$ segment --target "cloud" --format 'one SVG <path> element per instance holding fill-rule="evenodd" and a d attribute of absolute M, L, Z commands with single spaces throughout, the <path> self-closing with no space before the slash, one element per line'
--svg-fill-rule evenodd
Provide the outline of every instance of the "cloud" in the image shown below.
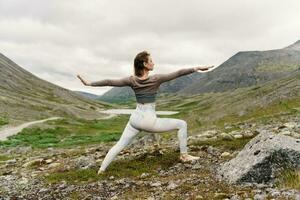
<path fill-rule="evenodd" d="M 36 75 L 48 81 L 71 90 L 80 88 L 83 90 L 100 94 L 112 87 L 86 88 L 75 76 L 80 74 L 87 79 L 93 81 L 109 78 L 121 78 L 133 73 L 133 59 L 138 52 L 148 50 L 151 54 L 156 67 L 152 73 L 163 73 L 182 68 L 198 65 L 219 65 L 238 51 L 251 50 L 264 50 L 280 48 L 287 46 L 299 39 L 300 23 L 299 1 L 293 0 L 282 1 L 276 0 L 261 1 L 257 0 L 232 0 L 222 1 L 212 0 L 208 1 L 191 0 L 187 1 L 179 0 L 152 1 L 140 0 L 123 1 L 119 0 L 84 1 L 80 0 L 54 0 L 50 1 L 28 0 L 24 1 L 10 0 L 0 0 L 0 52 L 7 56 L 21 66 Z"/>

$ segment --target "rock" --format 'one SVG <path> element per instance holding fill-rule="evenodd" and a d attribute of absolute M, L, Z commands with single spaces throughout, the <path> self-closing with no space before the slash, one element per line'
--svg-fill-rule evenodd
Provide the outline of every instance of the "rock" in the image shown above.
<path fill-rule="evenodd" d="M 241 198 L 236 194 L 232 196 L 231 197 L 229 200 L 240 200 Z"/>
<path fill-rule="evenodd" d="M 198 163 L 197 163 L 190 168 L 194 170 L 202 169 L 204 167 L 202 166 Z"/>
<path fill-rule="evenodd" d="M 275 189 L 275 190 L 270 191 L 271 198 L 272 197 L 279 197 L 281 193 L 281 192 Z"/>
<path fill-rule="evenodd" d="M 75 167 L 77 168 L 86 169 L 94 167 L 96 167 L 96 161 L 94 157 L 90 156 L 81 156 L 75 159 Z"/>
<path fill-rule="evenodd" d="M 291 136 L 297 139 L 300 139 L 300 134 L 298 133 L 292 133 L 292 135 Z"/>
<path fill-rule="evenodd" d="M 253 135 L 252 131 L 248 130 L 245 130 L 243 134 L 245 137 L 252 137 L 254 134 Z"/>
<path fill-rule="evenodd" d="M 16 159 L 11 159 L 13 160 L 8 160 L 6 161 L 6 165 L 15 165 L 16 163 Z"/>
<path fill-rule="evenodd" d="M 119 199 L 117 195 L 116 195 L 112 197 L 111 196 L 110 200 L 118 200 Z"/>
<path fill-rule="evenodd" d="M 142 173 L 140 177 L 141 178 L 149 177 L 151 175 L 148 173 Z"/>
<path fill-rule="evenodd" d="M 29 180 L 27 178 L 23 177 L 19 180 L 19 184 L 26 185 L 24 184 L 28 184 Z"/>
<path fill-rule="evenodd" d="M 7 153 L 12 154 L 12 153 L 19 154 L 25 154 L 31 151 L 32 149 L 32 147 L 30 146 L 21 146 L 13 148 L 12 148 L 7 151 Z"/>
<path fill-rule="evenodd" d="M 267 196 L 267 195 L 263 193 L 264 194 L 258 194 L 254 195 L 254 200 L 265 200 Z"/>
<path fill-rule="evenodd" d="M 215 130 L 209 130 L 205 131 L 201 134 L 197 135 L 198 138 L 204 138 L 202 137 L 206 138 L 210 138 L 216 136 L 218 132 Z"/>
<path fill-rule="evenodd" d="M 214 155 L 215 154 L 215 150 L 214 147 L 210 146 L 207 148 L 207 153 Z"/>
<path fill-rule="evenodd" d="M 204 199 L 204 197 L 200 195 L 198 195 L 194 198 L 197 200 Z"/>
<path fill-rule="evenodd" d="M 37 159 L 36 159 L 29 161 L 22 165 L 22 166 L 26 168 L 27 167 L 34 165 L 41 165 L 43 162 L 43 158 L 39 158 Z"/>
<path fill-rule="evenodd" d="M 238 139 L 243 138 L 243 135 L 239 134 L 237 134 L 233 136 L 235 137 L 233 138 Z"/>
<path fill-rule="evenodd" d="M 240 135 L 241 133 L 241 132 L 237 130 L 234 130 L 228 133 L 233 136 L 236 135 Z"/>
<path fill-rule="evenodd" d="M 217 140 L 219 138 L 216 136 L 212 136 L 214 137 L 209 138 L 209 140 Z"/>
<path fill-rule="evenodd" d="M 51 152 L 55 149 L 52 147 L 50 147 L 46 149 L 50 152 Z"/>
<path fill-rule="evenodd" d="M 235 138 L 231 135 L 223 132 L 224 133 L 222 133 L 218 136 L 223 140 L 228 140 L 229 141 L 234 139 Z"/>
<path fill-rule="evenodd" d="M 248 113 L 244 110 L 241 110 L 238 115 L 241 117 L 242 116 L 246 115 Z"/>
<path fill-rule="evenodd" d="M 298 194 L 295 194 L 295 200 L 300 200 L 300 193 L 296 193 Z"/>
<path fill-rule="evenodd" d="M 224 179 L 230 183 L 245 183 L 249 182 L 258 183 L 270 183 L 274 182 L 275 174 L 283 168 L 290 167 L 294 168 L 300 166 L 300 140 L 287 136 L 274 134 L 270 132 L 262 132 L 245 145 L 244 149 L 238 153 L 236 157 L 225 163 L 222 163 L 220 167 L 218 167 L 217 172 L 217 177 L 220 179 Z"/>
<path fill-rule="evenodd" d="M 221 157 L 225 157 L 225 158 L 230 156 L 231 154 L 228 152 L 223 152 L 221 155 Z"/>
<path fill-rule="evenodd" d="M 61 163 L 52 163 L 48 165 L 48 169 L 56 168 L 57 167 L 61 165 Z"/>
<path fill-rule="evenodd" d="M 291 129 L 295 128 L 297 125 L 297 123 L 295 122 L 286 122 L 288 123 L 284 123 L 283 125 L 288 128 Z"/>
<path fill-rule="evenodd" d="M 280 132 L 277 134 L 282 135 L 291 136 L 291 132 L 289 130 L 285 130 Z"/>
<path fill-rule="evenodd" d="M 172 181 L 170 181 L 167 187 L 168 190 L 172 190 L 178 187 L 179 186 Z"/>
<path fill-rule="evenodd" d="M 158 180 L 158 182 L 151 183 L 150 186 L 154 187 L 158 187 L 162 185 L 161 184 Z"/>
<path fill-rule="evenodd" d="M 48 164 L 53 162 L 53 159 L 49 159 L 45 160 L 46 164 Z"/>
<path fill-rule="evenodd" d="M 214 199 L 220 199 L 227 198 L 231 195 L 229 195 L 225 193 L 215 193 L 214 195 Z"/>

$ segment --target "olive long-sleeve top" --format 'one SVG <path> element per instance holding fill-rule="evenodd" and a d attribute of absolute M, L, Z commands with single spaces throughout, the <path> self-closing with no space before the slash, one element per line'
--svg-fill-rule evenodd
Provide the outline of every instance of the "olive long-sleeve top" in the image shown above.
<path fill-rule="evenodd" d="M 137 102 L 140 103 L 150 103 L 155 102 L 156 95 L 160 85 L 164 82 L 169 81 L 181 76 L 193 73 L 196 70 L 193 68 L 184 68 L 186 69 L 181 69 L 174 72 L 163 74 L 156 74 L 148 76 L 146 79 L 141 79 L 133 75 L 131 75 L 127 77 L 119 79 L 106 79 L 98 81 L 92 82 L 91 82 L 90 86 L 118 86 L 116 87 L 128 86 L 132 88 L 134 90 Z"/>

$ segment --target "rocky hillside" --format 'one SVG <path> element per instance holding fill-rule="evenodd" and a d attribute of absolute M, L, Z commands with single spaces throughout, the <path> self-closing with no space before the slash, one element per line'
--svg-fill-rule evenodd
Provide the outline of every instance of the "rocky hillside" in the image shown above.
<path fill-rule="evenodd" d="M 160 146 L 156 145 L 151 134 L 136 139 L 128 146 L 122 150 L 102 176 L 96 174 L 106 154 L 115 142 L 97 144 L 71 148 L 58 148 L 34 149 L 29 146 L 24 146 L 5 148 L 0 148 L 0 196 L 9 199 L 110 199 L 191 199 L 204 200 L 208 199 L 233 200 L 262 200 L 269 199 L 284 200 L 300 198 L 300 191 L 299 178 L 295 174 L 288 171 L 274 177 L 270 183 L 252 181 L 235 185 L 219 180 L 216 175 L 219 166 L 233 159 L 243 152 L 243 146 L 247 143 L 254 143 L 259 145 L 255 139 L 266 132 L 270 132 L 275 135 L 288 137 L 294 141 L 299 141 L 300 117 L 292 118 L 283 115 L 280 121 L 273 121 L 267 124 L 248 123 L 240 123 L 240 130 L 232 130 L 228 129 L 224 132 L 215 129 L 211 129 L 188 138 L 189 150 L 192 155 L 199 156 L 200 160 L 190 163 L 183 163 L 179 161 L 178 141 L 175 131 L 170 139 L 160 139 Z M 271 161 L 274 166 L 289 157 L 285 155 L 279 154 Z M 263 165 L 266 172 L 254 171 L 267 176 L 270 166 Z M 247 162 L 242 162 L 241 166 L 246 166 Z M 260 174 L 254 175 L 259 178 Z"/>
<path fill-rule="evenodd" d="M 296 71 L 300 71 L 300 40 L 292 45 L 282 49 L 263 51 L 251 51 L 239 52 L 230 58 L 210 73 L 205 73 L 203 78 L 189 86 L 179 91 L 179 93 L 194 94 L 208 92 L 221 92 L 249 86 L 261 84 L 271 80 L 279 79 L 280 78 L 291 75 Z"/>
<path fill-rule="evenodd" d="M 9 119 L 9 123 L 13 123 L 19 121 L 28 121 L 46 118 L 46 117 L 59 116 L 69 116 L 87 118 L 101 117 L 103 115 L 95 111 L 99 108 L 103 108 L 109 106 L 107 103 L 102 103 L 86 98 L 67 89 L 61 87 L 39 78 L 31 73 L 27 71 L 2 54 L 0 54 L 0 94 L 1 92 L 0 101 L 0 117 L 5 117 Z"/>

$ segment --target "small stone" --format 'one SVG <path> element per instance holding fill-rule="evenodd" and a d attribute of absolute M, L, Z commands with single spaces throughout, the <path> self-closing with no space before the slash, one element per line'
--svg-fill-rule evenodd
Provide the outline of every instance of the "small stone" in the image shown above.
<path fill-rule="evenodd" d="M 16 163 L 16 159 L 11 159 L 13 160 L 8 160 L 6 161 L 6 165 L 15 165 Z"/>
<path fill-rule="evenodd" d="M 250 130 L 246 130 L 243 134 L 245 137 L 252 137 L 254 135 Z"/>
<path fill-rule="evenodd" d="M 231 154 L 228 152 L 223 152 L 221 155 L 221 157 L 229 157 Z"/>
<path fill-rule="evenodd" d="M 295 122 L 286 122 L 288 123 L 284 123 L 283 125 L 288 128 L 291 129 L 295 128 L 297 125 L 297 123 Z"/>
<path fill-rule="evenodd" d="M 215 200 L 216 199 L 229 198 L 229 195 L 225 193 L 215 193 L 214 196 Z"/>
<path fill-rule="evenodd" d="M 282 131 L 278 134 L 281 135 L 291 136 L 291 132 L 287 130 L 283 130 L 285 131 Z"/>
<path fill-rule="evenodd" d="M 53 162 L 53 159 L 49 159 L 45 160 L 46 164 L 48 164 Z"/>
<path fill-rule="evenodd" d="M 150 186 L 154 187 L 158 187 L 162 185 L 161 184 L 158 180 L 158 182 L 151 183 Z"/>
<path fill-rule="evenodd" d="M 214 148 L 211 146 L 210 145 L 207 149 L 207 152 L 210 154 L 214 154 Z"/>
<path fill-rule="evenodd" d="M 223 132 L 223 133 L 220 134 L 221 139 L 224 140 L 228 140 L 229 141 L 234 139 L 235 138 L 231 135 Z"/>
<path fill-rule="evenodd" d="M 240 200 L 241 198 L 236 194 L 232 196 L 229 200 Z"/>
<path fill-rule="evenodd" d="M 197 200 L 204 199 L 204 197 L 200 195 L 198 195 L 194 198 Z"/>
<path fill-rule="evenodd" d="M 233 138 L 238 139 L 243 138 L 243 135 L 239 134 L 233 136 L 235 137 Z"/>
<path fill-rule="evenodd" d="M 110 200 L 117 200 L 118 198 L 118 196 L 116 195 L 112 197 L 111 196 Z"/>
<path fill-rule="evenodd" d="M 254 195 L 254 200 L 265 200 L 267 196 L 266 194 L 258 194 Z"/>
<path fill-rule="evenodd" d="M 168 190 L 172 190 L 178 187 L 179 186 L 172 181 L 170 181 L 168 186 L 167 187 Z"/>
<path fill-rule="evenodd" d="M 140 178 L 144 178 L 149 176 L 151 174 L 147 173 L 142 173 L 140 177 Z"/>
<path fill-rule="evenodd" d="M 36 164 L 40 165 L 42 163 L 43 159 L 44 158 L 38 158 L 40 159 L 35 159 L 28 162 L 22 165 L 24 167 L 28 167 Z"/>
<path fill-rule="evenodd" d="M 52 163 L 48 165 L 48 169 L 55 168 L 61 165 L 61 163 Z"/>
<path fill-rule="evenodd" d="M 297 138 L 295 139 L 300 139 L 300 134 L 298 133 L 292 133 L 292 137 Z"/>
<path fill-rule="evenodd" d="M 197 164 L 193 165 L 191 169 L 196 170 L 203 168 L 202 167 L 199 163 L 195 163 Z"/>

